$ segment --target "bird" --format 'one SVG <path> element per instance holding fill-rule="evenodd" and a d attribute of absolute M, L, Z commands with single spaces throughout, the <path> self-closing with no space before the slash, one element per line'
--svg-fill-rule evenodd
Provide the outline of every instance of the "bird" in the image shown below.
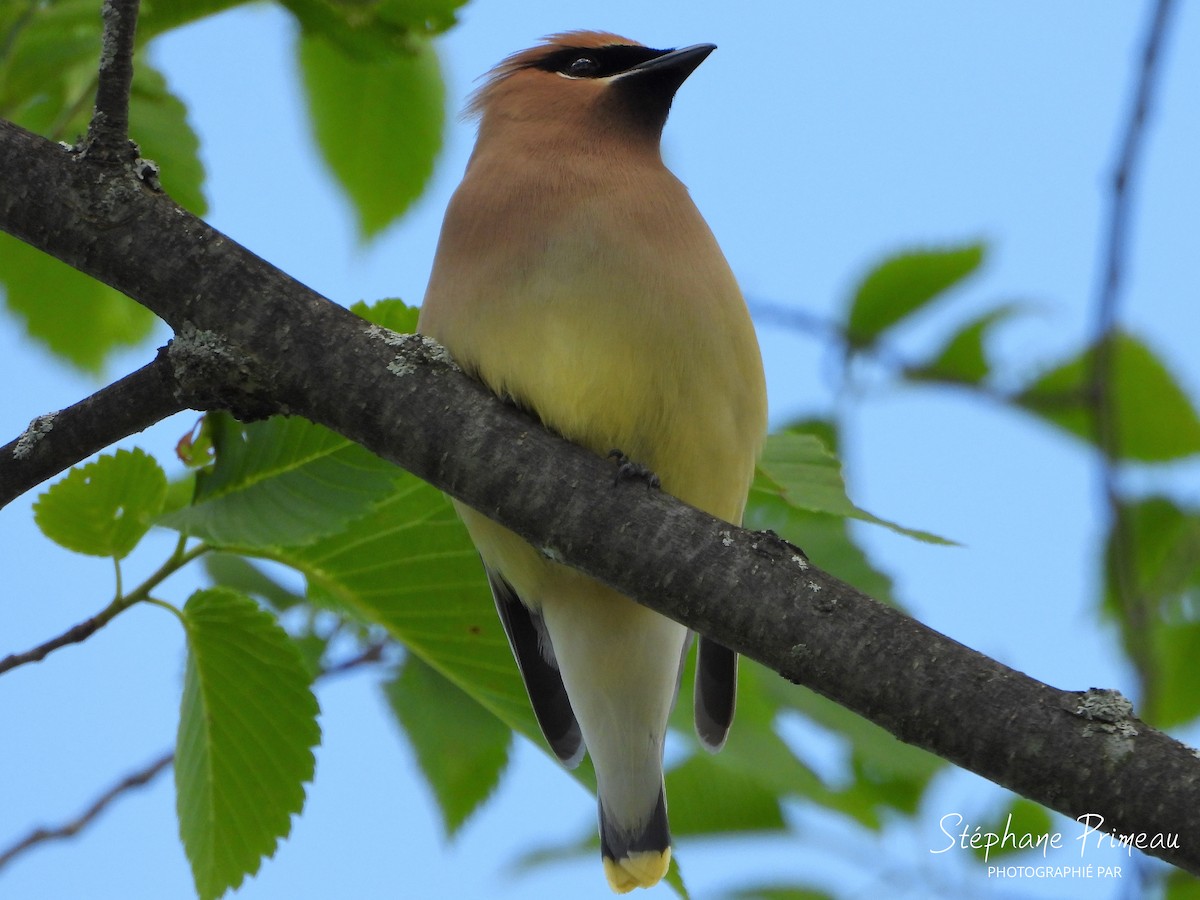
<path fill-rule="evenodd" d="M 465 372 L 537 418 L 547 428 L 603 457 L 613 450 L 680 500 L 739 525 L 767 426 L 766 388 L 759 346 L 743 296 L 716 239 L 683 185 L 662 162 L 661 137 L 676 91 L 716 47 L 709 43 L 662 51 L 605 31 L 558 33 L 504 60 L 488 73 L 466 108 L 478 121 L 478 136 L 461 182 L 447 208 L 418 322 L 418 333 L 438 341 Z M 571 768 L 590 752 L 596 775 L 601 855 L 607 882 L 617 894 L 656 884 L 670 868 L 671 846 L 662 765 L 664 740 L 691 636 L 687 628 L 543 554 L 510 531 L 465 504 L 454 501 L 482 561 L 498 612 L 544 737 L 561 763 Z M 694 720 L 701 744 L 715 753 L 725 742 L 735 707 L 737 659 L 735 652 L 703 636 L 698 641 Z"/>

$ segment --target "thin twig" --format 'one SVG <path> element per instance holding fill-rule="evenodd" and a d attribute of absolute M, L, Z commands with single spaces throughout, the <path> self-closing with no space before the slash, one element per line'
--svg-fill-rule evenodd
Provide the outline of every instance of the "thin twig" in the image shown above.
<path fill-rule="evenodd" d="M 807 333 L 820 338 L 834 341 L 843 346 L 849 343 L 849 337 L 844 330 L 837 322 L 823 318 L 804 309 L 770 301 L 747 297 L 747 304 L 753 318 L 757 321 L 773 322 L 794 331 Z"/>
<path fill-rule="evenodd" d="M 52 652 L 65 646 L 84 641 L 106 624 L 120 609 L 114 609 L 115 604 L 111 604 L 105 610 L 72 627 L 65 632 L 25 652 L 10 654 L 0 660 L 0 674 L 28 663 L 39 662 Z"/>
<path fill-rule="evenodd" d="M 106 790 L 80 815 L 64 824 L 53 827 L 38 827 L 0 853 L 0 870 L 16 858 L 38 845 L 75 836 L 94 821 L 109 805 L 134 789 L 148 784 L 173 764 L 175 755 L 173 750 L 163 754 L 146 766 L 125 776 Z M 363 666 L 380 662 L 391 641 L 383 637 L 365 647 L 360 653 L 325 668 L 316 677 L 316 681 L 348 673 Z"/>
<path fill-rule="evenodd" d="M 72 837 L 90 824 L 114 801 L 135 788 L 146 785 L 169 766 L 174 761 L 174 751 L 164 754 L 149 765 L 123 778 L 103 793 L 80 815 L 64 824 L 51 828 L 37 827 L 25 837 L 0 853 L 0 869 L 17 857 L 38 844 Z"/>
<path fill-rule="evenodd" d="M 879 339 L 866 346 L 854 347 L 854 354 L 878 364 L 897 378 L 916 383 L 968 390 L 975 396 L 1003 404 L 1013 404 L 1015 399 L 1011 392 L 1004 391 L 982 380 L 971 380 L 940 371 L 927 365 L 912 362 L 887 341 Z M 840 324 L 803 310 L 768 301 L 748 299 L 748 308 L 757 323 L 775 324 L 796 332 L 809 334 L 836 346 L 843 351 L 851 346 L 850 336 Z M 1038 401 L 1045 406 L 1055 404 L 1074 409 L 1083 401 L 1082 391 L 1073 390 L 1052 394 L 1039 394 Z M 838 358 L 845 359 L 844 351 Z"/>
<path fill-rule="evenodd" d="M 129 103 L 133 72 L 133 57 L 139 0 L 105 0 L 102 11 L 104 26 L 95 106 L 87 137 L 86 146 L 89 156 L 116 162 L 131 160 L 133 155 L 128 139 L 129 125 Z"/>
<path fill-rule="evenodd" d="M 170 575 L 186 564 L 209 550 L 207 545 L 199 544 L 190 551 L 182 552 L 182 542 L 171 557 L 129 595 L 123 596 L 119 593 L 111 603 L 97 614 L 67 630 L 62 634 L 28 651 L 9 655 L 0 660 L 0 674 L 28 663 L 41 661 L 52 652 L 65 646 L 84 641 L 119 614 L 137 603 L 149 598 L 152 590 Z"/>
<path fill-rule="evenodd" d="M 1136 541 L 1127 516 L 1123 514 L 1117 466 L 1121 457 L 1119 411 L 1115 408 L 1116 388 L 1115 355 L 1123 277 L 1128 253 L 1128 226 L 1132 205 L 1132 186 L 1137 172 L 1156 85 L 1173 1 L 1157 0 L 1143 48 L 1132 103 L 1125 125 L 1111 183 L 1109 217 L 1102 259 L 1103 273 L 1094 306 L 1093 345 L 1088 394 L 1100 453 L 1100 483 L 1107 507 L 1112 543 L 1112 580 L 1120 608 L 1124 610 L 1129 633 L 1131 654 L 1138 671 L 1143 715 L 1152 720 L 1157 668 L 1148 640 L 1151 615 L 1148 599 L 1139 591 L 1135 571 Z"/>
<path fill-rule="evenodd" d="M 363 648 L 361 652 L 341 662 L 329 665 L 318 674 L 316 680 L 322 680 L 329 677 L 341 675 L 365 665 L 382 661 L 384 651 L 393 643 L 387 638 L 380 638 Z"/>

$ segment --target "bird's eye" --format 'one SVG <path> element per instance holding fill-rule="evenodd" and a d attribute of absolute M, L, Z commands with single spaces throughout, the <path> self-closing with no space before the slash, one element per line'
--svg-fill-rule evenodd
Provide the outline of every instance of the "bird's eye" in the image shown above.
<path fill-rule="evenodd" d="M 585 56 L 581 56 L 574 59 L 567 65 L 566 72 L 569 76 L 582 78 L 591 76 L 597 73 L 599 69 L 599 65 L 593 57 Z"/>

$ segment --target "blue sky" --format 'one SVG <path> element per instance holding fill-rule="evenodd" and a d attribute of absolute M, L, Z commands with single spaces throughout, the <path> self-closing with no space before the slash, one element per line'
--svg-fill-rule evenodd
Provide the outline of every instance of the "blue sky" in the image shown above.
<path fill-rule="evenodd" d="M 832 316 L 867 267 L 895 250 L 984 239 L 990 248 L 985 267 L 945 311 L 921 317 L 902 337 L 914 357 L 951 324 L 1000 300 L 1027 303 L 1031 312 L 999 332 L 991 350 L 1014 384 L 1077 348 L 1090 330 L 1111 167 L 1149 8 L 1147 4 L 940 3 L 896 4 L 476 1 L 439 45 L 454 111 L 490 65 L 550 32 L 577 27 L 602 27 L 660 47 L 713 41 L 719 48 L 682 87 L 665 134 L 665 155 L 707 217 L 750 299 Z M 1093 612 L 1101 511 L 1094 461 L 1077 443 L 1012 411 L 954 392 L 887 388 L 869 378 L 846 425 L 853 499 L 878 515 L 950 536 L 961 548 L 932 547 L 868 527 L 859 532 L 918 619 L 1059 688 L 1110 686 L 1132 691 L 1130 675 Z M 597 859 L 512 876 L 506 867 L 521 851 L 584 835 L 594 822 L 594 802 L 535 747 L 522 743 L 496 798 L 448 845 L 406 747 L 385 714 L 372 675 L 355 675 L 321 687 L 324 739 L 307 810 L 278 854 L 237 897 L 608 897 Z M 159 41 L 153 52 L 202 136 L 213 225 L 339 303 L 393 296 L 420 301 L 443 211 L 471 150 L 474 124 L 453 119 L 432 186 L 408 217 L 366 248 L 354 244 L 351 212 L 326 177 L 306 129 L 292 57 L 293 26 L 274 6 L 258 6 L 212 19 Z M 178 622 L 159 609 L 128 612 L 92 641 L 0 679 L 0 847 L 38 823 L 68 819 L 108 783 L 171 746 L 183 660 Z M 1199 180 L 1200 10 L 1179 5 L 1137 189 L 1122 319 L 1162 354 L 1193 398 L 1200 397 Z M 851 858 L 852 836 L 845 826 L 797 809 L 801 841 L 684 842 L 679 853 L 697 897 L 749 881 L 809 877 L 852 894 L 986 891 L 991 896 L 1116 896 L 1131 881 L 989 884 L 963 861 L 927 852 L 942 841 L 937 819 L 952 810 L 980 817 L 1001 795 L 972 776 L 954 772 L 940 782 L 915 825 L 889 829 L 866 864 Z M 0 877 L 4 896 L 157 898 L 180 895 L 190 881 L 175 830 L 170 778 L 124 800 L 76 842 L 31 853 Z M 111 566 L 74 557 L 41 539 L 31 521 L 29 495 L 1 511 L 0 652 L 30 647 L 100 609 L 111 592 Z M 0 402 L 0 435 L 14 436 L 34 415 L 71 404 L 98 384 L 57 367 L 7 321 L 0 322 L 0 375 L 11 388 Z M 774 423 L 830 407 L 830 356 L 814 338 L 759 322 Z M 196 418 L 186 413 L 130 441 L 170 461 L 172 445 Z M 1200 467 L 1195 463 L 1169 471 L 1191 503 L 1200 503 Z M 156 566 L 170 541 L 164 537 L 132 562 L 127 584 Z M 830 741 L 799 729 L 814 766 L 834 765 Z M 149 360 L 147 348 L 113 361 L 114 377 Z M 181 603 L 193 585 L 182 578 L 164 592 Z"/>

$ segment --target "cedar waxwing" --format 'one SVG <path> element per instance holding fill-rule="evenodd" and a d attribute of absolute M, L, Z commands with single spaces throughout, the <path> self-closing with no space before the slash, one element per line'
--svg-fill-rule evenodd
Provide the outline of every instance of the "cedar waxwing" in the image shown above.
<path fill-rule="evenodd" d="M 480 118 L 477 144 L 445 217 L 418 330 L 442 343 L 465 371 L 534 414 L 549 428 L 603 456 L 617 449 L 658 476 L 663 490 L 724 520 L 739 523 L 767 423 L 764 377 L 756 337 L 742 295 L 716 241 L 683 186 L 662 163 L 659 141 L 675 91 L 714 48 L 709 43 L 671 51 L 651 49 L 617 35 L 573 31 L 511 56 L 492 71 L 468 108 Z M 657 884 L 670 866 L 670 842 L 662 775 L 663 743 L 689 638 L 687 629 L 542 554 L 517 536 L 469 507 L 457 506 L 481 555 L 497 608 L 544 735 L 558 758 L 570 768 L 590 750 L 597 777 L 601 850 L 608 883 L 617 893 Z M 722 645 L 699 639 L 694 718 L 702 744 L 714 751 L 723 744 L 733 716 L 737 656 Z"/>

